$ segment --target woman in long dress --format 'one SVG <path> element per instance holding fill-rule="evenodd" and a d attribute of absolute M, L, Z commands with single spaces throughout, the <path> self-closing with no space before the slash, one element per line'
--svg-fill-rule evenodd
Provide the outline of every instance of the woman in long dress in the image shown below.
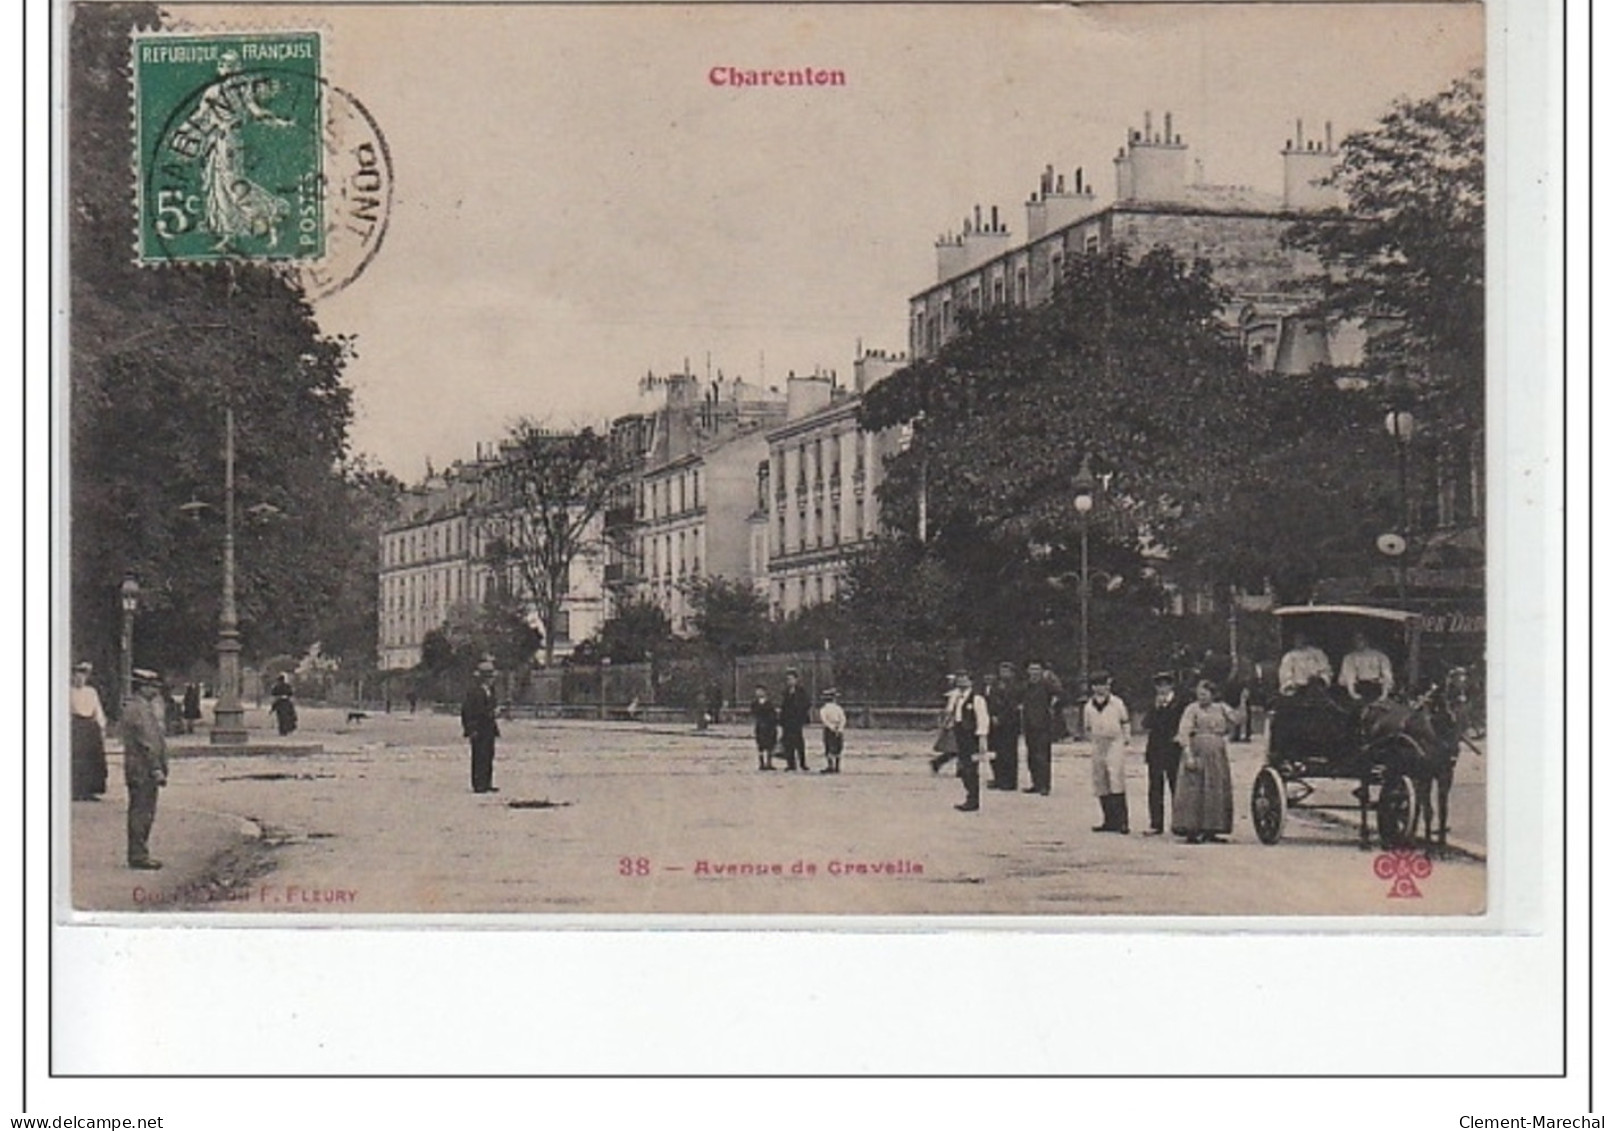
<path fill-rule="evenodd" d="M 1227 739 L 1237 724 L 1237 715 L 1231 708 L 1215 699 L 1215 688 L 1211 682 L 1202 680 L 1196 687 L 1196 701 L 1185 709 L 1176 738 L 1184 753 L 1173 798 L 1172 832 L 1189 843 L 1218 842 L 1233 830 L 1233 804 L 1231 773 L 1227 753 Z"/>

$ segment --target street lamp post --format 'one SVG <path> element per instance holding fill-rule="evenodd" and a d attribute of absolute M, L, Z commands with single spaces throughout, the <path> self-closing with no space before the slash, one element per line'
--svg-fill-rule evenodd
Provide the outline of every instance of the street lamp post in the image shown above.
<path fill-rule="evenodd" d="M 124 577 L 119 590 L 122 615 L 120 658 L 120 704 L 132 697 L 132 669 L 133 627 L 135 614 L 138 608 L 140 589 L 137 579 L 131 574 Z"/>
<path fill-rule="evenodd" d="M 218 694 L 215 707 L 215 722 L 210 734 L 210 743 L 216 745 L 242 745 L 248 740 L 241 697 L 240 645 L 235 594 L 235 496 L 234 492 L 235 424 L 232 406 L 225 406 L 225 472 L 223 566 L 223 585 L 217 649 L 218 661 Z"/>
<path fill-rule="evenodd" d="M 1405 599 L 1407 595 L 1406 571 L 1406 556 L 1413 523 L 1408 486 L 1408 449 L 1416 429 L 1415 415 L 1404 409 L 1394 408 L 1386 414 L 1384 422 L 1387 432 L 1396 442 L 1398 461 L 1398 532 L 1402 538 L 1402 547 L 1398 557 L 1398 588 L 1399 598 Z"/>
<path fill-rule="evenodd" d="M 1090 581 L 1088 542 L 1089 515 L 1094 505 L 1096 482 L 1091 470 L 1089 457 L 1085 455 L 1073 484 L 1074 494 L 1074 507 L 1078 515 L 1080 550 L 1079 583 L 1079 678 L 1086 681 L 1089 667 L 1089 603 Z"/>

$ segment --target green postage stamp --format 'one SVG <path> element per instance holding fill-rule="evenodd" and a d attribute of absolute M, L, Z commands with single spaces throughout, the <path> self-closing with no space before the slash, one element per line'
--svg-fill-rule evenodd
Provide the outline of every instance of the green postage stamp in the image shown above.
<path fill-rule="evenodd" d="M 322 167 L 325 89 L 321 74 L 321 37 L 314 30 L 257 33 L 147 34 L 134 37 L 133 61 L 139 260 L 146 263 L 211 262 L 232 259 L 301 261 L 321 259 L 326 254 L 325 177 Z"/>

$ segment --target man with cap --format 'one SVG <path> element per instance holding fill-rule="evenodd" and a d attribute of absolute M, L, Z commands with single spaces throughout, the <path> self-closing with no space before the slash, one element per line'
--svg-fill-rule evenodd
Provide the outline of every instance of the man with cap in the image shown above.
<path fill-rule="evenodd" d="M 74 800 L 95 801 L 106 790 L 107 766 L 104 739 L 107 721 L 97 689 L 89 683 L 93 668 L 89 662 L 82 662 L 74 666 L 69 699 L 71 718 L 71 795 Z"/>
<path fill-rule="evenodd" d="M 461 716 L 463 736 L 470 740 L 472 790 L 476 793 L 499 792 L 492 784 L 496 741 L 500 734 L 497 718 L 498 704 L 494 689 L 495 667 L 491 659 L 484 658 L 477 666 L 474 679 L 462 702 Z"/>
<path fill-rule="evenodd" d="M 1100 803 L 1103 816 L 1101 825 L 1093 827 L 1093 832 L 1129 833 L 1125 778 L 1125 755 L 1129 732 L 1128 710 L 1120 697 L 1111 694 L 1109 672 L 1098 671 L 1089 676 L 1090 698 L 1083 708 L 1084 730 L 1092 744 L 1091 758 L 1094 794 Z"/>
<path fill-rule="evenodd" d="M 791 668 L 785 672 L 785 686 L 780 700 L 779 715 L 782 751 L 786 759 L 788 771 L 807 770 L 805 738 L 805 729 L 809 723 L 812 708 L 808 692 L 800 683 L 797 669 Z"/>
<path fill-rule="evenodd" d="M 166 784 L 168 767 L 161 679 L 155 671 L 137 668 L 130 673 L 135 693 L 125 705 L 120 723 L 125 778 L 129 796 L 127 820 L 127 865 L 133 869 L 154 870 L 163 866 L 149 855 L 148 842 L 155 817 L 159 789 Z"/>
<path fill-rule="evenodd" d="M 1165 827 L 1165 797 L 1169 788 L 1175 797 L 1177 786 L 1177 777 L 1182 755 L 1176 735 L 1188 701 L 1177 692 L 1175 674 L 1169 670 L 1154 674 L 1154 701 L 1146 713 L 1144 722 L 1147 739 L 1145 755 L 1148 773 L 1148 803 L 1150 827 L 1146 835 L 1162 835 Z"/>

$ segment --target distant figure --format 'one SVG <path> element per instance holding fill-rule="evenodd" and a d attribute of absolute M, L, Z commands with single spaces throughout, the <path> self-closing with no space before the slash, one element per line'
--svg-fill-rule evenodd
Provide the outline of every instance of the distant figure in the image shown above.
<path fill-rule="evenodd" d="M 806 770 L 805 729 L 810 720 L 811 704 L 807 690 L 801 686 L 797 670 L 793 668 L 785 672 L 785 687 L 780 702 L 780 717 L 782 750 L 787 762 L 786 771 Z"/>
<path fill-rule="evenodd" d="M 407 695 L 407 699 L 410 713 L 413 714 L 415 713 L 418 701 L 418 691 L 412 688 Z"/>
<path fill-rule="evenodd" d="M 120 725 L 124 754 L 124 772 L 129 795 L 127 822 L 127 866 L 139 870 L 154 870 L 162 867 L 161 862 L 151 858 L 148 847 L 149 836 L 154 823 L 159 789 L 166 784 L 168 765 L 160 676 L 147 669 L 136 669 L 131 673 L 135 694 L 125 705 Z"/>
<path fill-rule="evenodd" d="M 195 724 L 202 718 L 200 686 L 196 682 L 187 683 L 184 690 L 182 700 L 182 715 L 184 722 L 184 730 L 186 734 L 194 733 Z"/>
<path fill-rule="evenodd" d="M 1014 792 L 1018 787 L 1018 750 L 1021 728 L 1020 689 L 1017 685 L 1015 665 L 1007 662 L 998 664 L 998 670 L 986 693 L 991 719 L 989 745 L 992 755 L 990 763 L 993 776 L 987 788 Z"/>
<path fill-rule="evenodd" d="M 722 690 L 714 683 L 709 689 L 707 697 L 707 712 L 710 723 L 716 725 L 721 722 L 724 700 Z"/>
<path fill-rule="evenodd" d="M 271 688 L 271 710 L 277 721 L 278 732 L 282 737 L 296 731 L 298 723 L 297 714 L 293 698 L 293 689 L 287 673 L 280 673 Z"/>
<path fill-rule="evenodd" d="M 69 698 L 71 721 L 71 796 L 74 800 L 95 801 L 107 789 L 107 763 L 104 739 L 107 721 L 98 691 L 89 681 L 94 668 L 89 662 L 81 662 L 73 668 Z"/>
<path fill-rule="evenodd" d="M 1056 686 L 1043 663 L 1033 662 L 1028 665 L 1026 686 L 1021 695 L 1022 732 L 1025 736 L 1028 767 L 1031 783 L 1026 792 L 1048 796 L 1051 790 L 1053 741 L 1064 734 L 1063 704 Z"/>
<path fill-rule="evenodd" d="M 770 698 L 766 687 L 760 684 L 754 690 L 754 696 L 750 706 L 758 757 L 758 769 L 762 771 L 772 771 L 776 769 L 773 759 L 779 736 L 779 716 L 777 707 Z"/>
<path fill-rule="evenodd" d="M 841 761 L 844 745 L 844 733 L 847 723 L 846 712 L 837 701 L 837 689 L 828 687 L 822 694 L 824 701 L 819 711 L 826 765 L 821 772 L 827 774 L 839 774 L 841 770 Z"/>
<path fill-rule="evenodd" d="M 499 736 L 497 695 L 494 690 L 495 667 L 491 660 L 483 660 L 477 667 L 475 677 L 462 702 L 461 715 L 463 736 L 470 740 L 472 790 L 476 793 L 499 792 L 492 784 L 496 742 Z"/>
<path fill-rule="evenodd" d="M 986 699 L 974 691 L 972 680 L 968 672 L 957 675 L 957 693 L 950 697 L 950 720 L 955 736 L 957 772 L 966 792 L 965 801 L 954 807 L 963 812 L 977 811 L 980 806 L 980 759 L 986 748 L 990 730 L 990 714 Z"/>

